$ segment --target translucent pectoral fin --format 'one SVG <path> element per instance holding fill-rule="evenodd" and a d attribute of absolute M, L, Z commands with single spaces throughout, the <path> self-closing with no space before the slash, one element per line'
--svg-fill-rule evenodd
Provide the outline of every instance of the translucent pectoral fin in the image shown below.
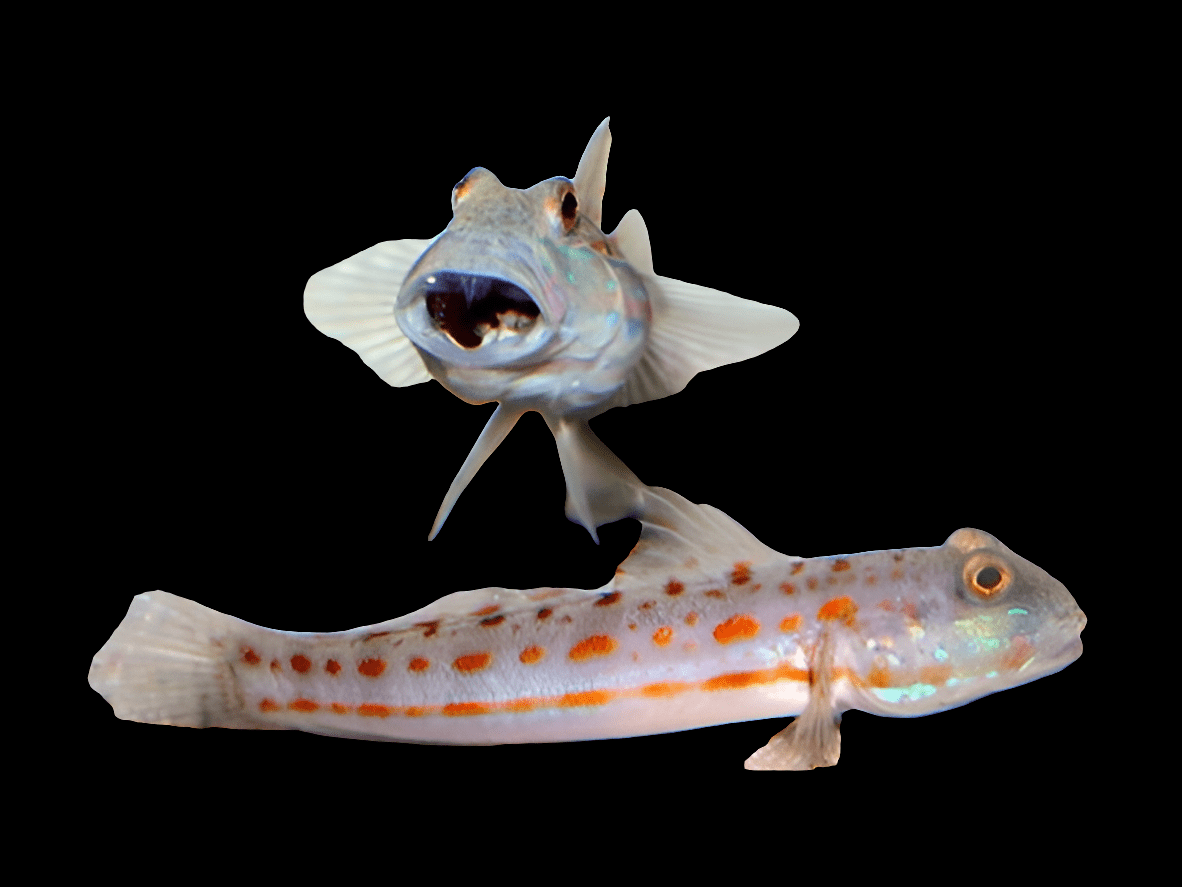
<path fill-rule="evenodd" d="M 427 540 L 433 540 L 446 520 L 459 497 L 483 464 L 504 439 L 524 413 L 523 410 L 508 408 L 500 403 L 485 426 L 451 485 L 440 507 Z"/>
<path fill-rule="evenodd" d="M 808 708 L 785 729 L 771 738 L 768 744 L 751 755 L 744 763 L 747 770 L 808 770 L 837 764 L 840 753 L 840 717 L 827 706 L 816 706 L 811 700 Z"/>
<path fill-rule="evenodd" d="M 596 527 L 638 513 L 643 500 L 643 485 L 619 458 L 599 440 L 585 421 L 572 421 L 543 415 L 555 438 L 567 488 L 566 511 L 567 517 L 585 527 L 598 545 Z"/>
<path fill-rule="evenodd" d="M 805 710 L 785 729 L 771 738 L 768 744 L 746 760 L 745 768 L 751 770 L 810 770 L 815 768 L 836 765 L 840 754 L 840 711 L 835 703 L 832 691 L 832 642 L 827 634 L 821 640 L 810 658 L 810 696 Z"/>

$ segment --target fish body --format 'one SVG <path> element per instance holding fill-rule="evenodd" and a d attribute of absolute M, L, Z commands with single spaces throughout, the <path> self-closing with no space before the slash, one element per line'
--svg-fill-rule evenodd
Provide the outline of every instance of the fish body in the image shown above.
<path fill-rule="evenodd" d="M 596 590 L 544 588 L 525 591 L 491 588 L 454 594 L 408 616 L 350 631 L 318 634 L 264 629 L 160 591 L 141 595 L 91 666 L 90 682 L 124 719 L 189 726 L 298 729 L 333 735 L 432 743 L 483 744 L 566 741 L 641 735 L 796 714 L 797 718 L 747 761 L 748 768 L 800 770 L 837 763 L 840 713 L 851 708 L 895 717 L 930 714 L 1054 673 L 1080 656 L 1085 618 L 1068 591 L 1047 573 L 979 530 L 958 530 L 942 546 L 801 559 L 774 552 L 717 509 L 693 505 L 668 490 L 642 488 L 641 541 L 608 584 Z"/>
<path fill-rule="evenodd" d="M 600 228 L 611 134 L 604 119 L 585 150 L 574 178 L 554 177 L 525 190 L 506 188 L 488 169 L 474 168 L 452 189 L 453 220 L 436 239 L 382 242 L 312 276 L 305 290 L 305 312 L 315 327 L 353 348 L 389 385 L 404 386 L 434 379 L 469 404 L 499 404 L 447 492 L 429 535 L 434 538 L 466 485 L 526 411 L 540 412 L 554 436 L 567 486 L 566 515 L 586 527 L 597 542 L 596 527 L 636 511 L 639 480 L 593 434 L 587 420 L 609 409 L 663 397 L 681 390 L 700 371 L 755 356 L 789 339 L 799 325 L 788 311 L 654 274 L 648 232 L 638 211 L 629 211 L 610 235 Z"/>

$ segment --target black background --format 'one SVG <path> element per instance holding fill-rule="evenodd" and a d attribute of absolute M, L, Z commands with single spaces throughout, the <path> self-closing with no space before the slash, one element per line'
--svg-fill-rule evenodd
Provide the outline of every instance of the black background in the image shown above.
<path fill-rule="evenodd" d="M 109 286 L 91 305 L 92 352 L 64 389 L 72 425 L 70 549 L 87 577 L 70 600 L 82 640 L 74 663 L 88 740 L 105 752 L 97 787 L 117 792 L 181 761 L 192 780 L 268 787 L 372 783 L 474 785 L 494 771 L 540 786 L 573 774 L 588 791 L 629 778 L 670 786 L 683 777 L 743 780 L 742 762 L 786 721 L 752 722 L 655 737 L 544 746 L 461 748 L 356 742 L 297 733 L 173 729 L 119 721 L 80 678 L 137 593 L 160 588 L 257 623 L 287 630 L 338 630 L 392 618 L 454 591 L 491 585 L 597 587 L 607 581 L 640 532 L 634 520 L 601 528 L 601 546 L 563 516 L 563 484 L 554 444 L 539 416 L 527 415 L 475 478 L 434 543 L 425 538 L 443 494 L 493 408 L 466 405 L 433 382 L 404 390 L 387 387 L 351 350 L 317 332 L 303 315 L 302 292 L 309 275 L 381 240 L 434 237 L 450 220 L 449 188 L 477 164 L 515 188 L 574 171 L 587 140 L 603 116 L 613 115 L 604 228 L 635 206 L 648 222 L 656 272 L 791 309 L 801 330 L 774 352 L 697 376 L 680 395 L 603 414 L 592 427 L 641 479 L 720 508 L 778 551 L 806 556 L 939 544 L 959 526 L 981 527 L 1064 582 L 1087 612 L 1095 589 L 1086 555 L 1097 448 L 1080 268 L 1088 262 L 1072 233 L 1081 209 L 1073 114 L 1052 83 L 1020 93 L 964 83 L 953 92 L 869 80 L 825 102 L 770 90 L 755 102 L 638 107 L 601 92 L 566 104 L 472 90 L 447 100 L 316 90 L 279 108 L 263 93 L 227 105 L 194 97 L 183 113 L 135 117 L 96 185 L 98 203 L 120 208 L 103 262 L 84 271 Z M 865 786 L 867 775 L 966 773 L 982 784 L 1014 772 L 1060 780 L 1083 721 L 1089 656 L 1058 675 L 933 717 L 899 721 L 848 712 L 839 767 L 790 777 L 815 786 Z"/>

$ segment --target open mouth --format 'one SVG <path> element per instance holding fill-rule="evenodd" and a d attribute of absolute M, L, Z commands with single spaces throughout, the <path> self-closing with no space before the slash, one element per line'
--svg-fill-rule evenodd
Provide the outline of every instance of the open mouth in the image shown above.
<path fill-rule="evenodd" d="M 512 283 L 498 278 L 444 271 L 427 278 L 424 295 L 427 311 L 434 325 L 456 344 L 466 349 L 479 348 L 491 334 L 491 341 L 507 335 L 525 335 L 535 325 L 541 310 L 524 290 Z"/>

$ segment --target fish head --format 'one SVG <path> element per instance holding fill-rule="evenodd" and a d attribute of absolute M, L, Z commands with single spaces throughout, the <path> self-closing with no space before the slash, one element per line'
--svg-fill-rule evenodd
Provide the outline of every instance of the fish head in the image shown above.
<path fill-rule="evenodd" d="M 858 707 L 896 716 L 920 715 L 955 707 L 994 692 L 1024 684 L 1061 670 L 1082 655 L 1081 633 L 1087 623 L 1085 615 L 1064 585 L 1040 567 L 1014 553 L 993 536 L 980 530 L 966 528 L 954 532 L 941 548 L 927 549 L 916 568 L 908 613 L 892 633 L 888 662 L 878 674 L 891 676 L 873 684 L 863 695 L 873 698 L 874 705 Z"/>
<path fill-rule="evenodd" d="M 474 404 L 497 400 L 562 415 L 589 409 L 614 395 L 643 351 L 652 315 L 643 281 L 591 218 L 582 213 L 573 181 L 557 176 L 524 190 L 505 187 L 489 169 L 471 170 L 452 190 L 453 219 L 411 267 L 394 303 L 397 325 L 417 349 L 431 375 L 459 397 Z"/>

